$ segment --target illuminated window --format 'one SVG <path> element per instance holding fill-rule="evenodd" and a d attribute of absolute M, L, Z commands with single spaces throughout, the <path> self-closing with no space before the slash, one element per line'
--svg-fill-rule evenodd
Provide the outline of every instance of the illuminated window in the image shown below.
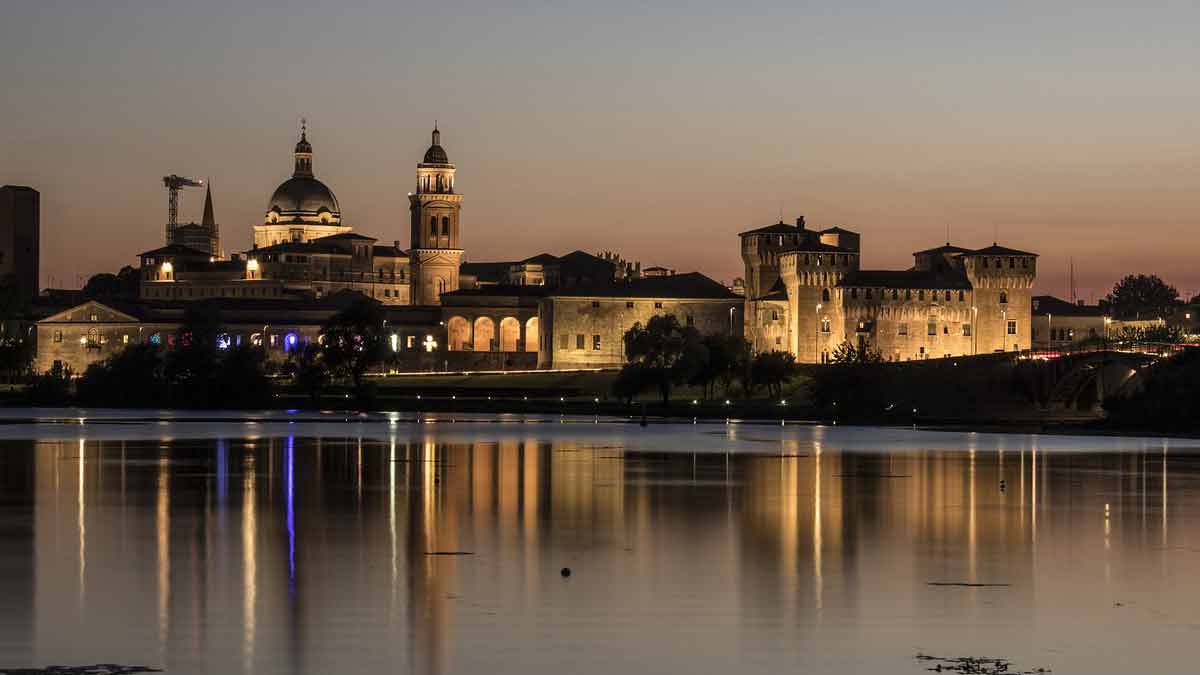
<path fill-rule="evenodd" d="M 57 343 L 61 343 L 63 340 L 63 334 L 61 330 L 55 330 L 53 336 L 53 342 Z"/>
<path fill-rule="evenodd" d="M 661 309 L 663 308 L 663 304 L 660 300 L 659 302 L 655 302 L 655 308 L 657 309 Z"/>
<path fill-rule="evenodd" d="M 831 333 L 831 321 L 827 318 L 823 318 L 821 321 L 821 333 Z"/>
<path fill-rule="evenodd" d="M 962 335 L 965 337 L 970 337 L 972 334 L 972 329 L 970 324 L 962 324 Z"/>
<path fill-rule="evenodd" d="M 908 328 L 907 323 L 900 323 L 898 326 L 898 335 L 903 336 L 908 336 Z"/>
<path fill-rule="evenodd" d="M 601 351 L 601 335 L 592 335 L 592 351 Z"/>

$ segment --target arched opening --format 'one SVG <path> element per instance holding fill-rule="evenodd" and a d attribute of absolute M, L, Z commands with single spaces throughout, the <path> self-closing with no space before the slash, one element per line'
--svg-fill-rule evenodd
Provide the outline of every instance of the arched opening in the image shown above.
<path fill-rule="evenodd" d="M 459 316 L 455 316 L 450 318 L 447 323 L 448 347 L 449 351 L 462 351 L 470 349 L 470 326 L 465 318 Z"/>
<path fill-rule="evenodd" d="M 539 336 L 539 321 L 537 317 L 531 317 L 526 323 L 525 351 L 530 352 L 536 352 L 540 349 Z"/>
<path fill-rule="evenodd" d="M 505 317 L 500 321 L 499 338 L 499 347 L 501 352 L 514 352 L 518 351 L 518 347 L 520 335 L 520 323 L 516 318 L 510 317 Z"/>
<path fill-rule="evenodd" d="M 493 321 L 488 317 L 480 317 L 475 320 L 474 329 L 474 339 L 473 343 L 474 351 L 493 351 L 493 344 L 495 341 L 495 326 Z"/>
<path fill-rule="evenodd" d="M 822 289 L 822 302 L 830 302 L 830 294 L 829 289 Z"/>

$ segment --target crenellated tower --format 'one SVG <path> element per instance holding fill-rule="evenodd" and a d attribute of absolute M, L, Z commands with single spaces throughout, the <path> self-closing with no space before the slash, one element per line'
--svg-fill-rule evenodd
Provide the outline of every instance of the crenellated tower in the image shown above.
<path fill-rule="evenodd" d="M 441 293 L 457 290 L 459 286 L 459 270 L 463 253 L 460 236 L 460 215 L 462 196 L 455 191 L 455 166 L 449 162 L 447 155 L 440 143 L 440 133 L 435 124 L 431 145 L 418 165 L 416 190 L 409 195 L 411 219 L 411 248 L 409 252 L 412 270 L 412 304 L 439 305 Z"/>

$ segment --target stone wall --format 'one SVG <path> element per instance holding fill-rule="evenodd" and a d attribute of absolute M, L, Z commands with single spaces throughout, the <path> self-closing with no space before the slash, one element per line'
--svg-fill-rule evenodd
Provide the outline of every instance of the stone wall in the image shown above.
<path fill-rule="evenodd" d="M 691 325 L 702 334 L 740 334 L 743 329 L 743 300 L 739 298 L 719 299 L 627 298 L 548 297 L 542 300 L 540 310 L 542 334 L 538 363 L 541 368 L 610 368 L 622 366 L 625 362 L 623 336 L 636 323 L 644 324 L 655 315 L 674 315 L 682 326 Z"/>

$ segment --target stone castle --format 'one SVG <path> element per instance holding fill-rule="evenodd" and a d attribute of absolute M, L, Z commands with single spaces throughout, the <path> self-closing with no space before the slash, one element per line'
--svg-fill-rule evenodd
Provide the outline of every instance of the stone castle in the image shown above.
<path fill-rule="evenodd" d="M 741 252 L 745 267 L 746 305 L 746 337 L 757 351 L 775 350 L 792 352 L 801 363 L 828 363 L 842 343 L 878 352 L 885 361 L 904 361 L 1030 349 L 1031 290 L 1036 274 L 1036 254 L 995 245 L 979 249 L 967 249 L 948 244 L 914 253 L 914 266 L 905 270 L 867 270 L 860 267 L 861 235 L 839 227 L 813 231 L 800 217 L 793 226 L 782 222 L 741 233 Z"/>

